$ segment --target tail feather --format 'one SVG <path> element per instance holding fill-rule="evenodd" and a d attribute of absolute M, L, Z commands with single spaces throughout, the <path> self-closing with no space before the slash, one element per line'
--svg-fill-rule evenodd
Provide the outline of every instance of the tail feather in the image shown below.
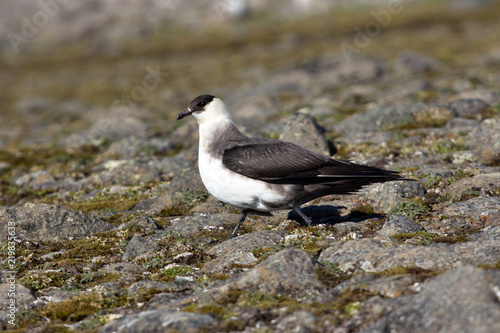
<path fill-rule="evenodd" d="M 363 187 L 374 183 L 378 183 L 396 180 L 410 180 L 401 176 L 398 172 L 385 170 L 374 167 L 355 164 L 343 161 L 333 160 L 331 162 L 317 169 L 306 171 L 289 178 L 271 181 L 271 182 L 284 184 L 290 183 L 303 185 L 306 192 L 312 194 L 316 197 L 333 194 L 347 194 L 355 192 L 359 190 Z"/>

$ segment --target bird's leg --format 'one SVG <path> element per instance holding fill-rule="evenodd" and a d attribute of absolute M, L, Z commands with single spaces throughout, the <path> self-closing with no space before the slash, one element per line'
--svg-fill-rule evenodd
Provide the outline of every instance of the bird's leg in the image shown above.
<path fill-rule="evenodd" d="M 299 207 L 292 202 L 288 204 L 293 210 L 294 211 L 309 225 L 307 226 L 311 226 L 312 222 L 312 220 L 303 213 L 301 211 Z"/>
<path fill-rule="evenodd" d="M 233 238 L 236 235 L 237 231 L 239 228 L 243 223 L 246 218 L 247 214 L 247 210 L 243 209 L 242 209 L 240 218 L 238 223 L 232 233 L 228 238 L 229 239 Z"/>

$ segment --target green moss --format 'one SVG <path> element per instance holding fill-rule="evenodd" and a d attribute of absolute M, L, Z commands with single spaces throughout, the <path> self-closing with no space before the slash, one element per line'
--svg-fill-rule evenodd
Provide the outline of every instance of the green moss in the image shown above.
<path fill-rule="evenodd" d="M 433 242 L 436 243 L 454 244 L 455 243 L 462 243 L 467 241 L 467 238 L 464 236 L 437 236 L 433 238 Z"/>
<path fill-rule="evenodd" d="M 287 307 L 289 309 L 297 309 L 301 307 L 299 302 L 287 297 L 269 293 L 253 292 L 246 292 L 241 294 L 238 300 L 237 304 L 249 308 L 257 308 L 263 310 L 270 310 L 283 307 Z"/>
<path fill-rule="evenodd" d="M 212 279 L 210 280 L 221 281 L 226 280 L 230 278 L 231 276 L 232 275 L 221 273 L 214 273 L 209 275 L 208 274 L 208 278 Z"/>
<path fill-rule="evenodd" d="M 233 263 L 227 268 L 232 269 L 250 269 L 254 267 L 255 265 L 255 263 L 249 264 L 241 264 Z"/>
<path fill-rule="evenodd" d="M 168 207 L 164 209 L 160 212 L 160 216 L 178 216 L 187 215 L 189 211 L 194 207 L 206 201 L 208 195 L 205 191 L 189 189 L 187 191 L 180 193 L 176 196 L 176 203 L 172 206 Z"/>
<path fill-rule="evenodd" d="M 468 150 L 464 142 L 464 137 L 455 139 L 451 138 L 433 139 L 430 145 L 430 150 L 434 152 L 439 154 L 443 154 L 466 150 Z"/>
<path fill-rule="evenodd" d="M 142 263 L 142 267 L 144 271 L 145 270 L 152 272 L 157 271 L 162 268 L 165 267 L 166 262 L 165 258 L 154 258 L 150 260 Z"/>
<path fill-rule="evenodd" d="M 192 268 L 188 266 L 175 266 L 170 268 L 162 270 L 161 272 L 166 276 L 172 276 L 174 277 L 178 275 L 184 275 L 192 271 Z"/>
<path fill-rule="evenodd" d="M 73 275 L 67 272 L 49 271 L 38 271 L 32 270 L 29 271 L 19 279 L 20 283 L 27 287 L 33 291 L 36 291 L 50 287 L 62 287 Z"/>
<path fill-rule="evenodd" d="M 232 289 L 221 295 L 220 296 L 216 301 L 218 304 L 223 305 L 233 304 L 237 302 L 238 302 L 239 298 L 246 293 L 245 291 L 237 289 Z"/>
<path fill-rule="evenodd" d="M 116 273 L 112 273 L 100 271 L 96 272 L 89 272 L 83 273 L 76 278 L 77 282 L 81 283 L 83 288 L 90 288 L 94 286 L 109 282 L 117 282 L 121 275 Z"/>
<path fill-rule="evenodd" d="M 423 231 L 418 231 L 420 232 L 408 233 L 400 233 L 390 236 L 393 239 L 402 242 L 404 242 L 410 239 L 414 239 L 419 242 L 419 244 L 423 245 L 427 245 L 433 242 L 433 241 L 436 236 L 427 232 Z"/>
<path fill-rule="evenodd" d="M 66 323 L 77 322 L 97 314 L 100 311 L 112 309 L 115 307 L 122 306 L 129 304 L 125 294 L 121 295 L 105 295 L 94 293 L 89 294 L 84 294 L 71 297 L 58 303 L 49 303 L 43 313 L 47 317 L 52 320 L 59 320 Z"/>
<path fill-rule="evenodd" d="M 361 217 L 374 214 L 375 213 L 373 209 L 370 205 L 366 204 L 362 204 L 364 205 L 359 205 L 351 209 L 350 216 L 353 217 Z"/>
<path fill-rule="evenodd" d="M 335 301 L 330 304 L 329 303 L 330 309 L 324 307 L 317 309 L 320 311 L 314 311 L 313 314 L 318 315 L 330 312 L 333 310 L 338 310 L 337 315 L 340 320 L 345 320 L 349 318 L 356 313 L 355 309 L 359 309 L 360 303 L 375 295 L 371 293 L 364 290 L 347 288 L 339 294 Z"/>
<path fill-rule="evenodd" d="M 230 319 L 223 321 L 221 324 L 221 329 L 225 332 L 231 332 L 244 331 L 247 326 L 245 321 L 238 319 Z"/>
<path fill-rule="evenodd" d="M 421 199 L 417 198 L 411 199 L 403 199 L 403 201 L 393 206 L 389 213 L 390 214 L 396 214 L 400 215 L 405 216 L 411 219 L 424 215 L 430 211 L 430 207 Z"/>
<path fill-rule="evenodd" d="M 26 310 L 22 308 L 19 308 L 16 313 L 15 322 L 15 326 L 9 325 L 6 319 L 0 325 L 0 331 L 8 333 L 22 333 L 29 332 L 29 328 L 35 327 L 41 323 L 45 324 L 47 319 L 38 313 L 31 310 Z M 50 331 L 43 331 L 46 332 L 52 332 Z M 8 316 L 8 320 L 11 320 Z"/>
<path fill-rule="evenodd" d="M 178 200 L 182 203 L 184 203 L 190 205 L 196 205 L 205 202 L 208 197 L 208 195 L 205 191 L 199 190 L 188 189 L 188 190 L 182 193 L 178 196 Z"/>
<path fill-rule="evenodd" d="M 318 243 L 316 242 L 307 242 L 302 248 L 305 252 L 317 258 L 323 250 L 326 247 L 324 246 L 318 245 Z"/>
<path fill-rule="evenodd" d="M 349 279 L 349 275 L 340 270 L 337 266 L 335 266 L 330 263 L 326 262 L 324 266 L 322 265 L 317 265 L 315 268 L 315 273 L 319 281 L 328 287 L 332 288 L 336 286 L 342 282 Z"/>
<path fill-rule="evenodd" d="M 374 274 L 379 278 L 397 275 L 410 275 L 416 278 L 418 282 L 422 282 L 429 278 L 439 275 L 442 271 L 431 270 L 418 267 L 396 267 L 380 272 Z"/>
<path fill-rule="evenodd" d="M 489 270 L 500 270 L 500 261 L 497 262 L 497 263 L 493 265 L 493 264 L 482 263 L 477 265 L 477 267 L 482 269 Z"/>
<path fill-rule="evenodd" d="M 101 212 L 104 214 L 115 214 L 116 212 L 120 212 L 129 210 L 136 204 L 144 199 L 144 197 L 140 195 L 130 194 L 131 196 L 124 195 L 120 194 L 103 194 L 89 200 L 79 201 L 65 201 L 60 204 L 76 210 L 88 213 L 95 212 Z"/>
<path fill-rule="evenodd" d="M 217 319 L 222 319 L 227 312 L 228 311 L 221 306 L 217 304 L 206 304 L 208 305 L 203 305 L 197 308 L 197 312 L 201 314 L 208 314 L 212 316 Z"/>
<path fill-rule="evenodd" d="M 113 254 L 112 245 L 110 244 L 105 244 L 99 241 L 96 242 L 86 243 L 77 246 L 61 254 L 61 259 L 69 259 L 82 258 L 89 259 L 100 256 L 109 256 Z"/>

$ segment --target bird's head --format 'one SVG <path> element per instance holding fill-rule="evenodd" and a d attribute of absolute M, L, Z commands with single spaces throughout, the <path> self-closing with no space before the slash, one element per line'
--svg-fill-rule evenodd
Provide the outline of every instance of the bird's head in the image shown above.
<path fill-rule="evenodd" d="M 179 120 L 190 115 L 194 116 L 199 124 L 215 121 L 222 121 L 227 120 L 231 121 L 231 116 L 227 107 L 222 100 L 212 95 L 206 95 L 201 95 L 192 100 L 186 110 L 177 116 L 177 120 Z"/>

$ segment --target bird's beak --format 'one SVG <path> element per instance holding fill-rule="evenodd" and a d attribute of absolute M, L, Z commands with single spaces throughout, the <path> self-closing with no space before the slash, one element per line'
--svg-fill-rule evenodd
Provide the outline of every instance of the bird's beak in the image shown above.
<path fill-rule="evenodd" d="M 190 115 L 194 112 L 193 111 L 192 112 L 189 108 L 184 111 L 178 114 L 177 119 L 177 121 Z"/>

